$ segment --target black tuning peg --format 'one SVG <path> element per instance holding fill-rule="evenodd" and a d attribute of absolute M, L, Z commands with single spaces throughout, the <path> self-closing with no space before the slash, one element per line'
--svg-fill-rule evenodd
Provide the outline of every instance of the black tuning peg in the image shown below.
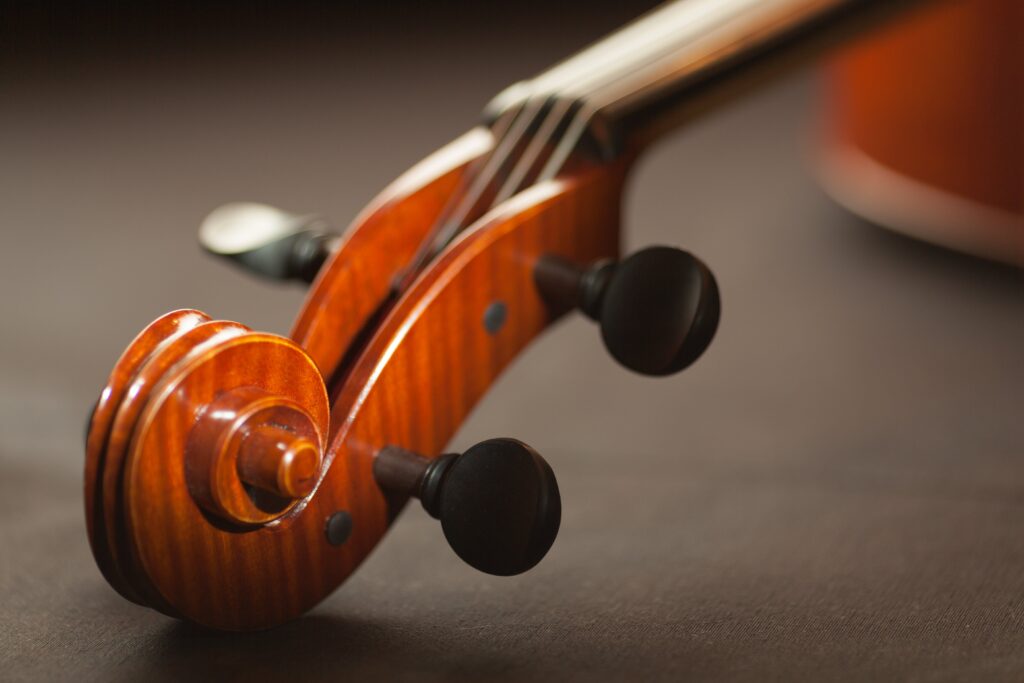
<path fill-rule="evenodd" d="M 461 454 L 446 454 L 432 460 L 402 448 L 386 447 L 377 454 L 373 468 L 375 478 L 383 490 L 400 495 L 418 497 L 428 514 L 440 520 L 445 537 L 456 554 L 474 568 L 490 574 L 506 576 L 522 573 L 536 565 L 552 546 L 560 525 L 561 505 L 558 487 L 552 469 L 538 453 L 525 444 L 513 439 L 499 438 L 480 442 Z"/>
<path fill-rule="evenodd" d="M 199 232 L 200 245 L 208 252 L 231 260 L 249 272 L 275 280 L 295 280 L 312 282 L 324 262 L 331 252 L 338 236 L 330 231 L 324 220 L 316 216 L 292 214 L 268 205 L 253 203 L 230 203 L 217 208 L 204 219 Z"/>
<path fill-rule="evenodd" d="M 703 262 L 688 252 L 665 246 L 655 246 L 638 251 L 619 262 L 603 261 L 584 268 L 555 256 L 545 256 L 538 261 L 534 273 L 536 283 L 543 297 L 556 309 L 577 308 L 600 324 L 602 338 L 608 351 L 622 365 L 639 373 L 656 376 L 673 374 L 692 364 L 707 348 L 716 332 L 720 315 L 719 291 L 714 276 Z"/>

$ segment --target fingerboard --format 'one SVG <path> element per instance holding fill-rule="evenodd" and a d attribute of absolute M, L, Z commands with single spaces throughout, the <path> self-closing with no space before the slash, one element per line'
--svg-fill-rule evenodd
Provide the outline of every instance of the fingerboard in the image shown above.
<path fill-rule="evenodd" d="M 583 103 L 579 117 L 610 127 L 618 138 L 646 143 L 744 84 L 755 81 L 789 63 L 802 60 L 877 17 L 909 4 L 903 0 L 681 0 L 658 7 L 620 30 L 531 79 L 511 86 L 494 99 L 487 109 L 492 116 L 530 100 L 564 99 Z"/>

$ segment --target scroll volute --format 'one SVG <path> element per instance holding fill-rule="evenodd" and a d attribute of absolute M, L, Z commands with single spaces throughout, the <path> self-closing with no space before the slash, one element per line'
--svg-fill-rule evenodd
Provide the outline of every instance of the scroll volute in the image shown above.
<path fill-rule="evenodd" d="M 351 359 L 351 345 L 377 314 L 393 283 L 394 277 L 413 257 L 457 187 L 467 166 L 491 148 L 493 142 L 487 130 L 474 129 L 413 168 L 385 189 L 353 222 L 315 281 L 292 335 L 329 383 L 348 353 Z M 192 495 L 206 511 L 226 521 L 246 525 L 259 525 L 281 517 L 314 490 L 323 462 L 327 425 L 318 425 L 300 405 L 248 385 L 219 395 L 214 403 L 206 407 L 189 436 L 186 452 L 187 481 Z"/>
<path fill-rule="evenodd" d="M 233 630 L 266 628 L 300 616 L 342 583 L 381 539 L 403 501 L 387 495 L 373 478 L 373 461 L 381 450 L 391 445 L 434 458 L 441 454 L 474 406 L 517 355 L 565 310 L 551 307 L 534 285 L 534 267 L 545 254 L 582 264 L 617 257 L 623 164 L 590 167 L 530 188 L 491 210 L 455 240 L 378 319 L 374 319 L 398 269 L 412 256 L 454 190 L 466 165 L 492 145 L 489 133 L 477 130 L 437 153 L 390 186 L 350 228 L 317 279 L 296 324 L 293 340 L 255 331 L 194 312 L 170 316 L 189 325 L 156 322 L 125 355 L 107 386 L 90 428 L 85 487 L 94 553 L 109 582 L 130 599 L 211 627 Z M 347 519 L 347 534 L 326 533 L 337 519 Z M 359 336 L 372 319 L 373 334 Z M 349 351 L 359 337 L 359 352 Z"/>

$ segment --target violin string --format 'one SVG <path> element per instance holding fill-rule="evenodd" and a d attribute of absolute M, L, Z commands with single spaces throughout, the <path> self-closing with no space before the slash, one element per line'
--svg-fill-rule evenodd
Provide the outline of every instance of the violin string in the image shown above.
<path fill-rule="evenodd" d="M 544 182 L 557 176 L 583 139 L 596 112 L 622 96 L 615 89 L 635 75 L 636 66 L 615 69 L 615 64 L 630 64 L 628 54 L 643 49 L 647 54 L 645 60 L 650 67 L 676 54 L 680 38 L 680 26 L 686 27 L 687 42 L 693 43 L 746 12 L 760 0 L 693 0 L 642 16 L 610 40 L 605 41 L 556 67 L 533 82 L 534 98 L 544 93 L 560 92 L 562 99 L 575 100 L 586 97 L 586 105 L 579 108 L 535 182 Z M 511 188 L 501 199 L 506 199 L 521 188 Z M 642 46 L 636 39 L 641 34 L 643 38 Z"/>
<path fill-rule="evenodd" d="M 405 273 L 396 280 L 396 290 L 402 291 L 430 261 L 475 220 L 474 211 L 487 189 L 493 185 L 510 162 L 515 162 L 488 207 L 493 208 L 523 189 L 524 182 L 529 180 L 529 175 L 547 148 L 556 142 L 567 116 L 571 117 L 568 124 L 570 131 L 578 117 L 572 116 L 579 107 L 573 101 L 551 98 L 537 98 L 527 100 L 506 118 L 508 122 L 497 135 L 498 142 L 469 181 L 464 192 L 459 192 L 442 211 L 433 230 Z M 527 146 L 518 158 L 513 158 L 515 151 L 525 142 Z M 530 137 L 530 130 L 536 127 L 536 132 Z M 543 166 L 542 175 L 550 163 Z M 557 143 L 556 152 L 563 146 Z"/>
<path fill-rule="evenodd" d="M 536 181 L 550 180 L 560 173 L 565 163 L 580 143 L 596 114 L 628 97 L 635 89 L 629 85 L 641 69 L 663 71 L 667 62 L 671 62 L 672 70 L 676 72 L 694 68 L 715 42 L 721 40 L 720 31 L 738 18 L 771 8 L 759 5 L 760 0 L 690 0 L 654 10 L 621 31 L 611 40 L 599 44 L 538 78 L 540 89 L 557 88 L 566 96 L 586 98 L 586 106 L 581 109 Z M 640 50 L 645 54 L 642 62 L 628 57 L 628 53 Z M 629 39 L 643 36 L 643 42 Z M 610 68 L 617 63 L 625 68 Z"/>
<path fill-rule="evenodd" d="M 501 170 L 510 160 L 514 151 L 525 138 L 538 116 L 543 113 L 545 102 L 541 100 L 528 100 L 519 109 L 480 170 L 475 174 L 466 192 L 461 195 L 450 213 L 446 212 L 439 230 L 431 239 L 435 254 L 445 247 L 465 227 L 470 215 L 488 187 L 494 182 Z"/>
<path fill-rule="evenodd" d="M 440 231 L 434 242 L 436 254 L 460 232 L 469 226 L 472 210 L 483 196 L 483 192 L 495 182 L 502 170 L 510 161 L 515 163 L 490 203 L 488 208 L 493 208 L 523 189 L 524 181 L 528 181 L 530 172 L 535 166 L 547 147 L 556 141 L 566 115 L 571 115 L 577 107 L 571 100 L 549 98 L 542 100 L 528 101 L 521 108 L 515 122 L 508 126 L 483 169 L 475 177 L 471 187 L 461 198 L 457 209 L 446 216 L 444 230 Z M 513 159 L 514 152 L 525 141 L 527 145 L 518 158 Z M 529 139 L 530 131 L 536 124 L 537 130 Z"/>
<path fill-rule="evenodd" d="M 514 167 L 491 202 L 491 207 L 497 206 L 522 190 L 525 183 L 531 171 L 540 159 L 546 149 L 556 140 L 561 126 L 566 116 L 571 113 L 575 106 L 572 101 L 564 99 L 558 99 L 552 102 L 550 110 Z"/>
<path fill-rule="evenodd" d="M 419 268 L 435 256 L 475 219 L 474 210 L 510 162 L 515 162 L 489 205 L 493 208 L 523 189 L 526 184 L 544 182 L 556 177 L 583 140 L 596 112 L 602 108 L 601 99 L 613 101 L 617 98 L 616 86 L 631 77 L 636 68 L 626 56 L 640 49 L 645 53 L 645 61 L 656 63 L 676 53 L 680 26 L 685 26 L 690 43 L 750 9 L 760 0 L 692 0 L 665 11 L 652 12 L 640 18 L 616 36 L 562 63 L 533 81 L 533 91 L 518 108 L 509 126 L 498 137 L 498 143 L 452 208 L 444 211 L 424 250 L 425 259 L 415 262 Z M 531 171 L 551 143 L 555 146 L 537 175 L 531 178 Z M 537 123 L 541 126 L 517 160 L 512 157 Z M 568 103 L 578 102 L 585 94 L 587 105 L 566 107 Z M 568 114 L 572 119 L 562 127 L 562 119 Z M 643 37 L 642 48 L 637 39 Z"/>
<path fill-rule="evenodd" d="M 539 174 L 535 182 L 545 182 L 554 178 L 559 174 L 572 153 L 580 143 L 590 124 L 594 110 L 588 106 L 584 106 L 576 112 L 548 160 Z"/>
<path fill-rule="evenodd" d="M 519 107 L 510 110 L 493 124 L 492 133 L 498 141 L 489 153 L 470 163 L 452 194 L 436 218 L 433 226 L 407 267 L 394 278 L 392 288 L 394 297 L 405 290 L 429 263 L 461 230 L 468 216 L 493 177 L 504 162 L 500 155 L 507 158 L 511 151 L 505 152 L 509 145 L 515 147 L 515 139 L 520 135 L 512 133 L 521 126 L 528 116 L 527 107 L 525 100 Z"/>

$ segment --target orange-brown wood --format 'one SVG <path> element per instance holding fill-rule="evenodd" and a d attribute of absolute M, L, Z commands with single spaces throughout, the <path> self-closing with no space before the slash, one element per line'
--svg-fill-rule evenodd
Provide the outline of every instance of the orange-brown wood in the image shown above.
<path fill-rule="evenodd" d="M 294 419 L 288 412 L 281 413 L 276 410 L 270 422 L 247 427 L 239 445 L 236 468 L 239 479 L 248 484 L 283 498 L 292 499 L 302 498 L 312 492 L 317 480 L 322 460 L 319 445 L 302 434 L 303 426 L 283 427 Z"/>
<path fill-rule="evenodd" d="M 395 275 L 411 258 L 459 182 L 466 165 L 491 148 L 491 133 L 477 128 L 421 162 L 385 189 L 352 224 L 331 260 L 323 268 L 294 327 L 293 337 L 309 347 L 317 365 L 329 379 L 336 371 L 346 351 L 384 299 Z M 214 320 L 197 311 L 179 311 L 164 316 L 141 333 L 119 360 L 95 409 L 88 438 L 85 482 L 87 526 L 95 557 L 107 580 L 124 596 L 174 615 L 176 610 L 153 589 L 145 572 L 139 570 L 126 533 L 124 480 L 127 454 L 141 411 L 147 405 L 154 385 L 167 376 L 188 353 L 220 334 L 223 341 L 246 331 L 242 325 Z M 222 522 L 254 522 L 258 516 L 239 483 L 265 480 L 255 463 L 260 456 L 254 455 L 238 467 L 239 482 L 232 481 L 235 467 L 222 468 L 219 499 L 233 501 L 232 512 L 206 500 Z M 285 467 L 281 487 L 297 486 L 298 499 L 306 496 L 314 483 Z M 241 437 L 227 443 L 237 451 L 231 457 L 244 453 Z M 297 472 L 308 460 L 300 447 Z M 280 515 L 267 512 L 265 521 Z M 295 505 L 293 500 L 275 513 Z M 203 502 L 202 493 L 193 497 Z"/>
<path fill-rule="evenodd" d="M 315 404 L 307 407 L 261 388 L 264 378 L 251 375 L 248 382 L 223 390 L 194 417 L 185 451 L 185 479 L 193 499 L 208 512 L 232 524 L 264 524 L 283 515 L 314 489 L 322 463 L 321 453 L 326 432 L 327 399 L 325 391 L 316 392 L 307 399 Z M 316 368 L 298 348 L 285 346 L 293 357 L 277 358 L 276 373 L 291 372 L 296 384 L 317 386 L 323 383 Z M 246 370 L 262 367 L 264 347 L 248 344 Z M 224 346 L 215 346 L 204 352 L 211 356 Z"/>
<path fill-rule="evenodd" d="M 387 296 L 395 279 L 410 262 L 458 187 L 466 167 L 491 149 L 493 141 L 490 131 L 477 127 L 416 165 L 386 188 L 355 220 L 343 236 L 337 249 L 321 270 L 289 335 L 308 352 L 328 380 L 335 376 L 350 346 L 377 311 Z"/>
<path fill-rule="evenodd" d="M 107 513 L 110 497 L 108 491 L 111 486 L 104 486 L 107 469 L 119 470 L 120 464 L 111 465 L 107 446 L 122 433 L 114 429 L 115 419 L 119 410 L 127 402 L 135 401 L 137 397 L 128 393 L 141 366 L 160 348 L 189 330 L 209 320 L 208 316 L 196 310 L 172 311 L 156 320 L 141 332 L 124 351 L 114 367 L 91 415 L 89 431 L 87 435 L 84 480 L 84 497 L 88 537 L 97 564 L 110 584 L 125 597 L 136 602 L 141 601 L 125 578 L 116 560 L 116 541 L 108 535 Z"/>
<path fill-rule="evenodd" d="M 252 387 L 276 398 L 281 404 L 302 406 L 317 429 L 317 445 L 323 447 L 328 416 L 326 394 L 322 379 L 311 360 L 292 341 L 273 335 L 249 332 L 229 337 L 216 337 L 195 346 L 156 385 L 136 427 L 124 469 L 124 531 L 127 536 L 132 570 L 154 588 L 160 600 L 172 606 L 176 613 L 188 616 L 180 593 L 202 587 L 203 600 L 216 603 L 249 599 L 271 589 L 256 578 L 245 578 L 254 571 L 278 576 L 260 555 L 222 554 L 231 549 L 229 539 L 248 537 L 247 527 L 231 524 L 207 513 L 194 497 L 188 483 L 186 453 L 195 427 L 203 428 L 199 417 L 225 393 Z M 206 557 L 210 553 L 221 556 L 235 576 L 236 588 L 213 584 L 198 575 L 192 557 Z M 260 529 L 276 529 L 277 518 Z M 299 573 L 289 580 L 302 580 Z"/>
<path fill-rule="evenodd" d="M 133 428 L 129 451 L 124 461 L 120 530 L 126 537 L 124 565 L 130 582 L 147 604 L 208 626 L 235 630 L 267 627 L 297 617 L 329 593 L 351 573 L 381 539 L 395 513 L 372 477 L 373 455 L 384 445 L 402 446 L 432 457 L 439 453 L 495 378 L 561 311 L 550 311 L 534 288 L 533 264 L 543 254 L 555 254 L 579 263 L 617 256 L 620 193 L 625 167 L 622 163 L 589 169 L 572 177 L 538 185 L 496 208 L 463 235 L 427 269 L 397 303 L 355 363 L 330 410 L 331 440 L 323 452 L 322 478 L 311 495 L 295 504 L 281 517 L 255 527 L 229 523 L 205 510 L 189 489 L 186 454 L 202 414 L 230 392 L 253 386 L 284 403 L 300 405 L 321 425 L 328 415 L 316 415 L 325 386 L 310 357 L 285 339 L 248 332 L 213 337 L 191 346 L 153 385 Z M 338 510 L 352 515 L 353 531 L 346 543 L 332 547 L 324 532 L 326 520 Z M 482 323 L 486 307 L 500 302 L 508 308 L 504 325 L 492 334 Z"/>
<path fill-rule="evenodd" d="M 105 450 L 105 464 L 101 474 L 103 523 L 108 546 L 108 553 L 119 576 L 131 585 L 133 590 L 147 602 L 167 612 L 174 610 L 159 600 L 143 577 L 137 576 L 131 567 L 130 555 L 126 549 L 127 539 L 123 526 L 124 508 L 124 466 L 138 418 L 147 403 L 152 390 L 156 383 L 177 364 L 180 359 L 198 344 L 206 343 L 211 339 L 228 338 L 245 332 L 247 328 L 236 323 L 209 320 L 204 314 L 205 321 L 164 340 L 138 367 L 128 383 L 124 396 L 117 408 Z"/>
<path fill-rule="evenodd" d="M 864 38 L 841 53 L 828 69 L 826 180 L 839 200 L 875 221 L 935 242 L 1024 265 L 1024 40 L 1024 4 L 1017 0 L 950 0 L 913 14 Z"/>
<path fill-rule="evenodd" d="M 478 128 L 429 158 L 386 189 L 352 225 L 318 277 L 288 339 L 255 331 L 193 311 L 172 313 L 147 328 L 120 360 L 95 411 L 87 447 L 86 498 L 90 538 L 98 561 L 109 581 L 130 599 L 220 630 L 262 629 L 300 616 L 342 583 L 378 544 L 404 502 L 381 490 L 373 476 L 374 458 L 387 445 L 436 458 L 505 367 L 562 312 L 538 293 L 533 272 L 540 257 L 553 256 L 581 265 L 617 256 L 622 189 L 633 151 L 592 165 L 580 153 L 557 176 L 510 195 L 465 230 L 398 292 L 392 285 L 414 259 L 453 197 L 463 191 L 468 168 L 495 147 L 491 132 Z M 350 518 L 352 531 L 345 538 L 325 533 L 329 521 Z M 499 307 L 503 316 L 486 315 Z"/>
<path fill-rule="evenodd" d="M 942 189 L 1007 211 L 1024 212 L 1024 40 L 1024 4 L 1016 0 L 962 0 L 940 4 L 875 33 L 849 49 L 832 65 L 834 134 L 901 173 Z"/>

